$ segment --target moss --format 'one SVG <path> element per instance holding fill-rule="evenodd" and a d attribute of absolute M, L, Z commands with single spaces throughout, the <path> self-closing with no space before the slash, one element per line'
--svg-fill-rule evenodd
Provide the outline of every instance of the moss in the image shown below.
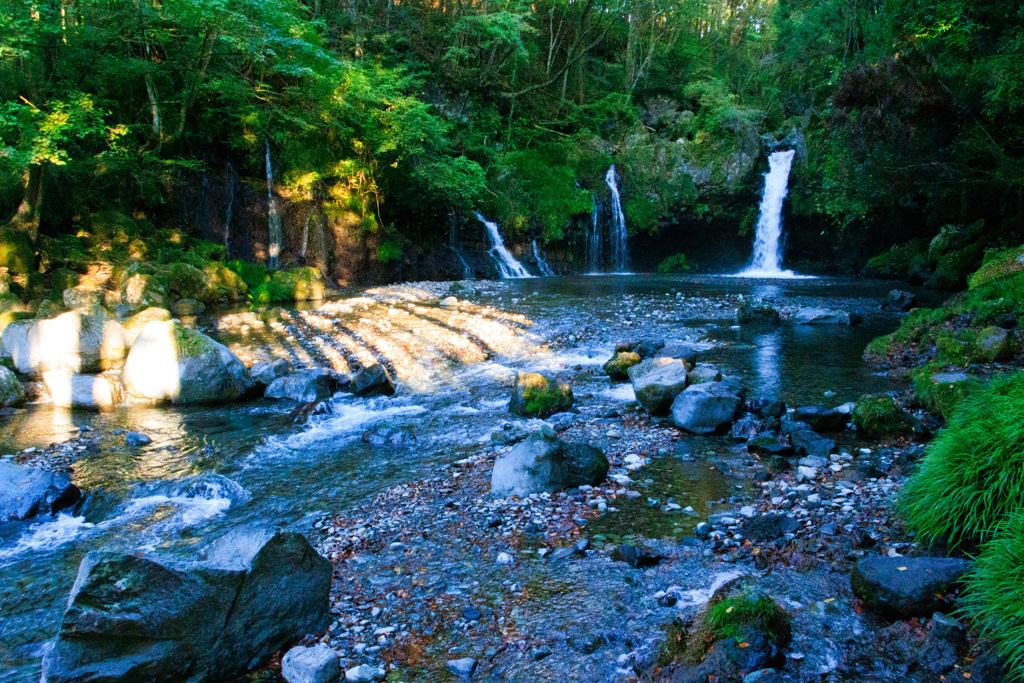
<path fill-rule="evenodd" d="M 883 394 L 861 396 L 857 401 L 852 414 L 852 422 L 859 430 L 867 434 L 881 437 L 890 436 L 896 436 L 906 432 L 913 426 L 910 418 L 895 402 L 891 396 Z"/>
<path fill-rule="evenodd" d="M 156 278 L 169 294 L 174 295 L 179 298 L 203 299 L 206 289 L 206 280 L 203 272 L 191 265 L 183 262 L 179 262 L 171 264 L 157 272 Z"/>
<path fill-rule="evenodd" d="M 692 267 L 685 254 L 680 252 L 661 261 L 657 267 L 658 273 L 677 273 L 690 271 Z"/>
<path fill-rule="evenodd" d="M 919 263 L 923 263 L 926 252 L 926 246 L 923 240 L 917 239 L 902 245 L 894 246 L 889 250 L 870 258 L 864 266 L 864 273 L 868 276 L 889 279 L 906 279 Z"/>
<path fill-rule="evenodd" d="M 791 635 L 790 616 L 767 595 L 740 593 L 732 596 L 710 601 L 704 611 L 697 617 L 687 650 L 686 657 L 692 664 L 702 660 L 708 648 L 714 641 L 732 638 L 741 638 L 753 629 L 762 632 L 779 647 L 783 647 L 789 642 Z"/>
<path fill-rule="evenodd" d="M 926 284 L 930 289 L 953 290 L 961 289 L 966 286 L 969 275 L 980 264 L 983 253 L 981 245 L 975 244 L 940 256 L 937 262 L 934 275 Z"/>
<path fill-rule="evenodd" d="M 0 333 L 10 324 L 21 320 L 28 319 L 32 317 L 30 313 L 23 311 L 7 311 L 0 314 Z"/>
<path fill-rule="evenodd" d="M 198 332 L 191 330 L 180 323 L 174 322 L 172 325 L 174 342 L 179 358 L 191 358 L 200 356 L 207 352 L 212 346 L 212 341 L 204 335 Z"/>
<path fill-rule="evenodd" d="M 989 283 L 1024 271 L 1024 245 L 1010 249 L 986 251 L 982 265 L 969 279 L 969 289 L 975 289 Z"/>
<path fill-rule="evenodd" d="M 570 410 L 574 401 L 572 391 L 568 384 L 552 380 L 539 374 L 519 372 L 516 377 L 516 386 L 514 390 L 514 394 L 509 406 L 510 411 L 524 417 L 534 417 L 545 418 L 553 414 Z"/>
<path fill-rule="evenodd" d="M 978 380 L 960 373 L 949 373 L 943 363 L 932 362 L 914 369 L 911 374 L 912 381 L 916 396 L 921 405 L 931 412 L 946 417 L 950 416 L 960 403 L 982 385 Z"/>
<path fill-rule="evenodd" d="M 642 362 L 639 354 L 632 352 L 617 352 L 612 358 L 603 365 L 604 372 L 613 380 L 624 380 L 628 379 L 628 369 Z"/>
<path fill-rule="evenodd" d="M 0 228 L 0 267 L 6 267 L 12 275 L 30 276 L 34 271 L 36 262 L 32 245 L 27 235 L 11 228 Z"/>
<path fill-rule="evenodd" d="M 207 264 L 203 271 L 206 282 L 206 288 L 203 301 L 212 302 L 223 300 L 234 302 L 243 300 L 248 292 L 248 286 L 239 275 L 220 262 L 212 262 Z"/>

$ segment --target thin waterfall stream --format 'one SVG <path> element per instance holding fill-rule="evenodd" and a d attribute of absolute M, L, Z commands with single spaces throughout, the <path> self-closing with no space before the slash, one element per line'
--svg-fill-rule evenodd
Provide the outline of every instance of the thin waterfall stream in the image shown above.
<path fill-rule="evenodd" d="M 495 259 L 502 279 L 530 278 L 534 277 L 506 248 L 498 227 L 497 223 L 486 220 L 478 211 L 475 216 L 487 229 L 491 244 L 490 252 Z"/>
<path fill-rule="evenodd" d="M 760 207 L 760 214 L 756 230 L 753 259 L 750 266 L 737 275 L 743 277 L 768 278 L 783 278 L 806 277 L 797 275 L 791 271 L 785 271 L 781 269 L 782 211 L 784 201 L 788 193 L 788 184 L 789 176 L 795 154 L 795 150 L 773 152 L 769 158 L 769 170 L 765 175 L 765 184 Z"/>
<path fill-rule="evenodd" d="M 536 238 L 532 242 L 533 252 L 537 265 L 541 272 L 542 276 L 555 276 L 554 272 L 544 259 L 539 250 Z"/>
<path fill-rule="evenodd" d="M 629 255 L 628 250 L 628 236 L 626 222 L 621 203 L 621 199 L 617 181 L 617 177 L 614 164 L 606 172 L 605 180 L 611 192 L 612 207 L 612 220 L 611 241 L 613 252 L 614 273 L 624 273 L 628 272 Z"/>
<path fill-rule="evenodd" d="M 282 235 L 281 221 L 273 191 L 273 171 L 269 141 L 265 141 L 266 153 L 266 166 L 268 197 L 268 216 L 269 224 L 268 245 L 269 267 L 276 270 L 279 266 L 279 259 L 281 247 Z"/>

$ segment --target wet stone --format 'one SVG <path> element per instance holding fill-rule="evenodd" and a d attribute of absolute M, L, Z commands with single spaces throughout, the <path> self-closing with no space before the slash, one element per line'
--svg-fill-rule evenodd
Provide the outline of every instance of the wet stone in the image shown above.
<path fill-rule="evenodd" d="M 446 666 L 447 670 L 454 675 L 464 679 L 469 679 L 477 668 L 477 660 L 467 657 L 454 660 L 447 661 Z"/>

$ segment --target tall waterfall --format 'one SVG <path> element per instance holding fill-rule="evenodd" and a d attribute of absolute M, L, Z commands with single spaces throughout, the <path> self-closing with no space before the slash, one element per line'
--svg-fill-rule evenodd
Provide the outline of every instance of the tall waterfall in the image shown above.
<path fill-rule="evenodd" d="M 612 199 L 612 221 L 611 240 L 613 255 L 614 272 L 627 272 L 629 258 L 625 217 L 622 209 L 620 195 L 617 183 L 617 178 L 614 165 L 612 165 L 606 174 L 605 181 L 611 191 Z"/>
<path fill-rule="evenodd" d="M 769 158 L 769 170 L 765 175 L 765 183 L 756 232 L 753 258 L 750 266 L 738 275 L 746 277 L 795 277 L 792 271 L 782 271 L 780 245 L 782 234 L 782 226 L 781 215 L 784 201 L 788 192 L 788 179 L 795 154 L 794 150 L 773 152 Z"/>
<path fill-rule="evenodd" d="M 268 196 L 268 208 L 269 230 L 268 243 L 269 267 L 276 270 L 279 266 L 279 257 L 281 249 L 282 233 L 281 222 L 272 188 L 273 184 L 273 172 L 269 142 L 268 139 L 265 143 L 266 151 L 266 165 Z"/>
<path fill-rule="evenodd" d="M 230 228 L 233 215 L 233 205 L 235 198 L 237 179 L 237 175 L 232 165 L 228 162 L 227 166 L 230 173 L 230 179 L 229 196 L 226 211 L 226 215 L 223 236 L 223 241 L 225 248 L 225 259 L 230 258 Z"/>
<path fill-rule="evenodd" d="M 478 220 L 486 226 L 492 246 L 490 252 L 497 262 L 502 279 L 517 278 L 528 278 L 533 277 L 519 261 L 515 259 L 505 246 L 496 223 L 488 221 L 477 211 L 476 216 Z"/>
<path fill-rule="evenodd" d="M 602 248 L 601 205 L 595 195 L 592 199 L 593 203 L 591 226 L 587 236 L 587 253 L 589 264 L 589 273 L 600 273 L 603 257 Z"/>
<path fill-rule="evenodd" d="M 542 276 L 555 276 L 554 272 L 546 262 L 540 252 L 537 243 L 537 239 L 532 240 L 533 253 Z"/>

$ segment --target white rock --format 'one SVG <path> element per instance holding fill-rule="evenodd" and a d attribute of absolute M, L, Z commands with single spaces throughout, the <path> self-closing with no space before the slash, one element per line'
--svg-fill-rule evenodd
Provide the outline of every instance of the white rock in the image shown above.
<path fill-rule="evenodd" d="M 513 561 L 513 557 L 509 554 L 501 551 L 498 555 L 496 560 L 498 564 L 511 564 Z"/>
<path fill-rule="evenodd" d="M 321 643 L 311 647 L 295 647 L 289 650 L 282 659 L 282 675 L 288 683 L 332 683 L 340 677 L 341 672 L 337 653 L 327 645 Z"/>
<path fill-rule="evenodd" d="M 345 675 L 345 679 L 347 683 L 371 683 L 375 681 L 382 681 L 385 677 L 385 673 L 379 668 L 363 664 L 346 670 Z"/>

